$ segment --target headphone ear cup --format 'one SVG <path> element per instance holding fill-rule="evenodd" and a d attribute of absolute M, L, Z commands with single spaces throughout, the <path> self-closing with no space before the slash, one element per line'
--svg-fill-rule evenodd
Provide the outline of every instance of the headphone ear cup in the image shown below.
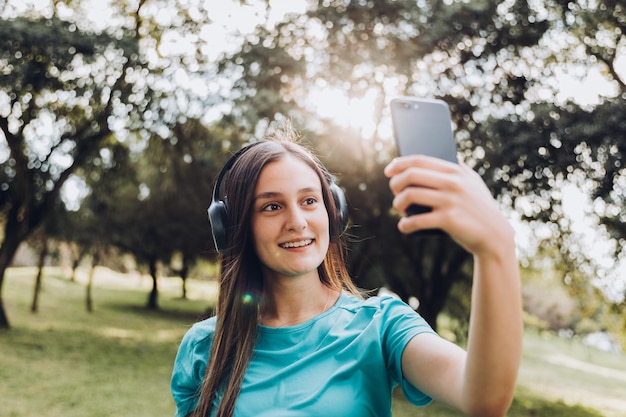
<path fill-rule="evenodd" d="M 213 190 L 211 203 L 207 210 L 214 242 L 215 248 L 220 254 L 224 255 L 228 247 L 228 215 L 227 198 L 220 199 L 221 185 L 224 177 L 238 159 L 245 151 L 263 142 L 256 142 L 243 147 L 228 159 L 219 173 L 216 180 Z"/>
<path fill-rule="evenodd" d="M 227 234 L 228 216 L 226 202 L 222 201 L 212 201 L 208 209 L 208 215 L 211 226 L 214 243 L 216 250 L 222 255 L 226 252 L 227 246 Z"/>
<path fill-rule="evenodd" d="M 330 190 L 334 200 L 337 209 L 339 213 L 339 233 L 341 234 L 346 230 L 348 222 L 348 207 L 346 198 L 344 192 L 334 181 L 330 181 Z"/>

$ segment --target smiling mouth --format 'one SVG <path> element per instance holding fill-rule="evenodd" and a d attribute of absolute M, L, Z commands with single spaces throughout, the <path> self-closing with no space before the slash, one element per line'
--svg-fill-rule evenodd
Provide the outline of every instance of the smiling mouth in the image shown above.
<path fill-rule="evenodd" d="M 312 239 L 306 239 L 304 240 L 296 241 L 292 242 L 288 242 L 280 244 L 279 245 L 280 247 L 285 248 L 297 248 L 306 246 L 310 245 L 313 241 Z"/>

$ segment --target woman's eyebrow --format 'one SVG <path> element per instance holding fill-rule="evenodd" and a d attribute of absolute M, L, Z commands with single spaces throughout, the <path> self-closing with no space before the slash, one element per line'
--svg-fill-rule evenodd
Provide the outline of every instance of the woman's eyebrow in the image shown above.
<path fill-rule="evenodd" d="M 265 191 L 267 192 L 262 192 L 258 194 L 253 198 L 256 200 L 265 199 L 269 199 L 279 197 L 283 195 L 284 194 L 276 191 Z M 317 192 L 321 193 L 321 188 L 317 187 L 305 187 L 303 188 L 298 190 L 299 195 L 300 194 L 304 193 Z"/>
<path fill-rule="evenodd" d="M 265 199 L 269 199 L 278 197 L 282 194 L 281 193 L 268 191 L 269 192 L 264 192 L 260 193 L 253 198 L 256 200 Z"/>

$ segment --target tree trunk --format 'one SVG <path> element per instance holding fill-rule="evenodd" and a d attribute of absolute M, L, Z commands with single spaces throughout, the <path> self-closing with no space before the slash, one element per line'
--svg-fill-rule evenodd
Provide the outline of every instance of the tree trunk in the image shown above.
<path fill-rule="evenodd" d="M 10 233 L 6 233 L 0 249 L 0 330 L 6 329 L 10 328 L 8 317 L 4 308 L 2 293 L 2 289 L 4 282 L 6 271 L 18 248 L 19 245 L 23 239 L 16 234 Z M 6 225 L 5 231 L 9 228 Z"/>
<path fill-rule="evenodd" d="M 181 296 L 183 300 L 186 300 L 187 298 L 187 276 L 185 276 L 181 275 L 182 283 L 182 294 Z"/>
<path fill-rule="evenodd" d="M 72 261 L 71 272 L 70 281 L 72 282 L 76 282 L 76 274 L 79 263 L 79 260 L 74 260 Z"/>
<path fill-rule="evenodd" d="M 182 282 L 182 299 L 187 299 L 187 281 L 189 269 L 189 263 L 186 257 L 184 256 L 183 255 L 182 266 L 180 271 L 180 275 Z"/>
<path fill-rule="evenodd" d="M 35 282 L 33 297 L 31 308 L 31 313 L 37 313 L 38 311 L 39 297 L 41 289 L 42 283 L 43 270 L 45 266 L 45 259 L 47 255 L 48 251 L 48 246 L 47 239 L 44 237 L 42 240 L 42 245 L 41 249 L 39 253 L 38 266 L 38 270 Z"/>
<path fill-rule="evenodd" d="M 95 272 L 96 267 L 99 262 L 99 250 L 95 249 L 92 259 L 92 263 L 88 277 L 88 280 L 86 288 L 86 310 L 91 313 L 93 310 L 93 304 L 92 291 Z"/>
<path fill-rule="evenodd" d="M 157 275 L 157 260 L 149 260 L 149 267 L 150 273 L 153 283 L 152 289 L 149 296 L 148 301 L 147 308 L 151 310 L 158 310 L 158 304 L 157 300 L 158 298 Z"/>
<path fill-rule="evenodd" d="M 436 324 L 437 318 L 448 302 L 451 291 L 453 286 L 462 279 L 462 268 L 465 263 L 471 261 L 471 255 L 455 243 L 446 239 L 442 239 L 434 243 L 438 245 L 433 261 L 428 295 L 419 306 L 418 311 L 430 324 Z M 470 293 L 466 296 L 470 297 Z"/>
<path fill-rule="evenodd" d="M 69 243 L 71 257 L 72 267 L 71 276 L 70 280 L 75 283 L 76 279 L 76 273 L 82 259 L 87 255 L 88 251 L 84 246 L 79 245 L 75 243 Z M 99 257 L 98 260 L 99 263 Z"/>
<path fill-rule="evenodd" d="M 1 296 L 0 299 L 0 330 L 7 330 L 10 328 L 9 324 L 8 319 L 5 312 L 3 302 Z"/>

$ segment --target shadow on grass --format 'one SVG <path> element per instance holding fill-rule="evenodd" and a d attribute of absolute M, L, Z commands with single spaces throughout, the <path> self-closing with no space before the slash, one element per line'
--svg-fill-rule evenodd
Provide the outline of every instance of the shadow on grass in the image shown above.
<path fill-rule="evenodd" d="M 571 405 L 567 404 L 562 401 L 552 401 L 539 397 L 525 389 L 519 388 L 510 410 L 507 416 L 512 417 L 542 417 L 546 416 L 555 417 L 603 417 L 602 413 L 596 410 L 578 405 Z"/>
<path fill-rule="evenodd" d="M 147 308 L 149 292 L 143 289 L 115 288 L 94 288 L 92 292 L 93 302 L 93 311 L 108 310 L 120 313 L 126 313 L 145 317 L 177 321 L 185 323 L 199 321 L 214 315 L 214 307 L 208 300 L 184 299 L 180 297 L 172 297 L 171 294 L 159 293 L 158 309 Z M 52 279 L 56 279 L 76 291 L 85 292 L 84 284 L 59 276 L 51 276 Z M 79 303 L 81 297 L 84 303 L 84 295 L 81 293 L 79 298 L 72 301 Z"/>
<path fill-rule="evenodd" d="M 604 417 L 599 411 L 577 405 L 568 405 L 561 401 L 552 401 L 539 397 L 526 389 L 522 388 L 517 388 L 516 396 L 506 416 L 507 417 Z M 408 403 L 399 389 L 395 390 L 394 394 L 393 417 L 425 416 L 432 417 L 464 417 L 464 414 L 452 408 L 440 403 L 434 402 L 428 406 L 423 408 L 419 407 L 417 408 Z"/>
<path fill-rule="evenodd" d="M 145 306 L 125 304 L 120 304 L 104 303 L 102 306 L 108 309 L 146 317 L 164 319 L 179 321 L 186 323 L 200 321 L 213 315 L 211 306 L 209 306 L 202 311 L 202 308 L 195 311 L 170 306 L 160 307 L 157 309 L 150 309 Z"/>

